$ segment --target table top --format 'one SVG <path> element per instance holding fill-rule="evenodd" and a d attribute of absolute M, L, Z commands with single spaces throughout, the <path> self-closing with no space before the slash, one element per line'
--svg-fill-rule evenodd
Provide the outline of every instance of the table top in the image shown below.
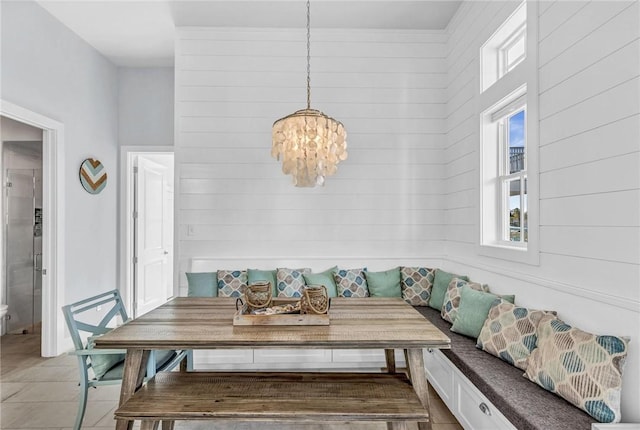
<path fill-rule="evenodd" d="M 330 326 L 233 326 L 232 321 L 236 311 L 234 298 L 177 297 L 144 315 L 129 322 L 96 339 L 96 348 L 180 349 L 257 348 L 403 349 L 416 348 L 450 348 L 450 339 L 423 316 L 400 298 L 331 298 Z"/>

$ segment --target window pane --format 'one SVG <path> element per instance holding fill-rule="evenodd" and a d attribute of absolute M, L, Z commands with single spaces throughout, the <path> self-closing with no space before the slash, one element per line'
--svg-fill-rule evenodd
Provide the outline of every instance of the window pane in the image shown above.
<path fill-rule="evenodd" d="M 509 173 L 513 173 L 525 170 L 525 144 L 526 140 L 525 135 L 525 111 L 522 110 L 509 117 L 508 121 L 509 161 Z"/>
<path fill-rule="evenodd" d="M 520 242 L 522 239 L 522 218 L 521 197 L 521 183 L 520 179 L 508 181 L 508 186 L 509 194 L 508 199 L 509 221 L 509 236 L 506 240 Z"/>
<path fill-rule="evenodd" d="M 527 181 L 526 176 L 524 180 L 523 201 L 522 217 L 523 233 L 523 241 L 528 243 L 528 210 L 527 187 Z"/>
<path fill-rule="evenodd" d="M 521 33 L 523 34 L 515 40 L 514 43 L 505 50 L 506 71 L 510 71 L 525 58 L 525 33 Z"/>

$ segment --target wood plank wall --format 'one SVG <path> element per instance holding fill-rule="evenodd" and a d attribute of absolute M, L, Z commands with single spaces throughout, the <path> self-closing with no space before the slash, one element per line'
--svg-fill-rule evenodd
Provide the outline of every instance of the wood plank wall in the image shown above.
<path fill-rule="evenodd" d="M 445 218 L 448 222 L 446 252 L 452 270 L 469 274 L 501 293 L 516 292 L 516 302 L 558 311 L 560 317 L 587 330 L 632 336 L 632 340 L 623 393 L 623 416 L 626 421 L 640 421 L 640 411 L 635 407 L 640 399 L 640 347 L 640 212 L 640 14 L 638 1 L 555 1 L 538 3 L 539 142 L 529 142 L 531 149 L 539 151 L 540 265 L 534 266 L 478 256 L 478 230 L 479 130 L 476 103 L 479 84 L 479 47 L 515 9 L 518 2 L 468 2 L 462 4 L 449 26 L 447 113 L 447 139 L 444 149 Z"/>
<path fill-rule="evenodd" d="M 180 28 L 176 44 L 176 139 L 178 234 L 181 285 L 185 284 L 184 274 L 192 257 L 336 257 L 335 264 L 340 264 L 340 256 L 370 258 L 441 256 L 444 232 L 442 177 L 445 169 L 441 158 L 445 138 L 446 66 L 446 36 L 445 32 L 340 30 L 312 30 L 312 106 L 342 121 L 348 132 L 349 157 L 321 189 L 293 188 L 290 177 L 281 173 L 281 164 L 270 157 L 272 121 L 306 106 L 306 37 L 304 30 Z"/>

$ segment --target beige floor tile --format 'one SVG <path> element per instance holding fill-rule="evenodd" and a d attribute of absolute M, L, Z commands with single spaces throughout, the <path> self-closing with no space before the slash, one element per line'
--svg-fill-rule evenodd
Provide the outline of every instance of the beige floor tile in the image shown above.
<path fill-rule="evenodd" d="M 0 397 L 2 402 L 6 401 L 10 399 L 14 396 L 18 394 L 28 384 L 19 382 L 6 382 L 2 381 L 0 385 Z"/>
<path fill-rule="evenodd" d="M 77 401 L 79 397 L 79 388 L 75 382 L 35 382 L 33 383 L 25 383 L 21 389 L 14 395 L 3 401 L 10 402 L 23 402 L 28 403 L 32 402 L 71 401 Z"/>
<path fill-rule="evenodd" d="M 2 403 L 1 407 L 2 413 L 0 424 L 1 428 L 61 428 L 73 425 L 79 403 L 75 402 L 44 402 L 22 403 Z M 93 425 L 111 409 L 112 403 L 102 404 L 99 402 L 94 402 L 91 408 L 88 408 L 85 416 L 85 421 L 88 426 Z"/>
<path fill-rule="evenodd" d="M 23 369 L 17 369 L 2 376 L 2 382 L 77 382 L 79 379 L 78 369 L 74 367 L 64 366 L 36 366 Z"/>

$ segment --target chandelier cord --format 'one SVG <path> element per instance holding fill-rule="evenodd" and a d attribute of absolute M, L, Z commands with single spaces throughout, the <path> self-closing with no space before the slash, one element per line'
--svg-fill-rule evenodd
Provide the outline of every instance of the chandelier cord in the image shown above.
<path fill-rule="evenodd" d="M 307 109 L 311 109 L 311 90 L 310 85 L 311 81 L 310 76 L 310 59 L 311 61 L 310 52 L 310 0 L 307 0 Z"/>

